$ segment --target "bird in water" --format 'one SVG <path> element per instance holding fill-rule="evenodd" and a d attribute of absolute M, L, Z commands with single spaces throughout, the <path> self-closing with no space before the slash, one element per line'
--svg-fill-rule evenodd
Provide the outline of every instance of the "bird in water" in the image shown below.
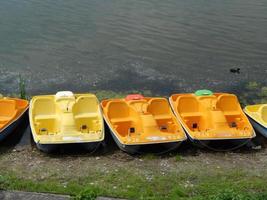
<path fill-rule="evenodd" d="M 235 73 L 240 74 L 240 68 L 231 68 L 230 71 L 231 73 Z"/>

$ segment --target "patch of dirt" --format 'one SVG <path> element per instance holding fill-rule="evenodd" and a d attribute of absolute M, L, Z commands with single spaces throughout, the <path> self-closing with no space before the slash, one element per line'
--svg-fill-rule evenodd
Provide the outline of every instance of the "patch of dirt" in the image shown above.
<path fill-rule="evenodd" d="M 263 148 L 259 150 L 243 149 L 233 152 L 214 152 L 198 149 L 191 145 L 184 146 L 177 152 L 173 152 L 167 155 L 161 156 L 154 156 L 151 158 L 144 156 L 131 156 L 115 148 L 112 152 L 90 154 L 84 153 L 78 153 L 54 154 L 50 155 L 41 152 L 33 146 L 29 145 L 28 148 L 18 151 L 13 147 L 0 154 L 0 170 L 6 170 L 14 172 L 19 176 L 35 180 L 43 180 L 47 178 L 52 179 L 61 180 L 71 179 L 74 177 L 79 179 L 85 176 L 85 174 L 107 174 L 116 172 L 121 169 L 129 169 L 134 173 L 143 175 L 146 177 L 150 175 L 165 175 L 171 173 L 197 173 L 204 171 L 208 173 L 214 171 L 224 171 L 233 169 L 237 169 L 257 176 L 266 171 L 267 165 L 267 149 Z"/>

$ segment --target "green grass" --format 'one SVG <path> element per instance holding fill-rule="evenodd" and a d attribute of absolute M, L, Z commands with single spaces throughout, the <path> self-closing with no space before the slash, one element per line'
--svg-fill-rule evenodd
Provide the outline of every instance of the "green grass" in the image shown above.
<path fill-rule="evenodd" d="M 156 156 L 156 155 L 151 153 L 147 153 L 147 154 L 142 155 L 142 159 L 147 160 L 154 160 L 158 158 L 158 156 Z"/>
<path fill-rule="evenodd" d="M 147 179 L 143 174 L 133 174 L 130 170 L 124 169 L 120 169 L 119 171 L 113 172 L 107 175 L 97 173 L 81 178 L 74 178 L 70 181 L 57 179 L 53 177 L 45 180 L 38 181 L 25 178 L 19 179 L 17 175 L 8 173 L 0 175 L 0 189 L 19 190 L 41 192 L 46 192 L 72 195 L 75 199 L 88 200 L 94 199 L 100 195 L 115 197 L 134 199 L 150 199 L 161 200 L 165 199 L 198 200 L 262 200 L 267 198 L 266 179 L 262 177 L 257 177 L 249 176 L 245 173 L 237 171 L 210 173 L 206 172 L 182 174 L 174 173 L 168 174 L 164 176 L 160 175 L 154 175 L 151 179 Z"/>
<path fill-rule="evenodd" d="M 239 93 L 238 97 L 242 105 L 243 106 L 251 104 L 266 103 L 267 103 L 267 87 L 265 84 L 252 81 L 254 82 L 249 82 L 245 84 L 243 89 L 240 90 L 240 95 Z"/>

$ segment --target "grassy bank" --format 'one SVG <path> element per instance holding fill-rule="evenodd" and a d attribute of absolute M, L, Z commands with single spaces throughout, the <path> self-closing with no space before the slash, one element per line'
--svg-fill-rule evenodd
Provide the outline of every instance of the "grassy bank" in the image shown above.
<path fill-rule="evenodd" d="M 0 155 L 0 189 L 11 190 L 17 190 L 66 194 L 72 195 L 73 199 L 93 199 L 98 195 L 134 199 L 152 199 L 159 200 L 163 199 L 214 200 L 262 200 L 267 198 L 266 180 L 267 176 L 267 169 L 264 168 L 267 158 L 265 158 L 265 152 L 247 154 L 239 153 L 220 153 L 198 152 L 198 155 L 181 155 L 177 153 L 163 157 L 145 155 L 140 157 L 134 157 L 126 155 L 118 150 L 111 155 L 93 156 L 83 155 L 80 157 L 70 155 L 61 157 L 55 156 L 51 157 L 34 150 L 24 152 L 12 152 Z M 256 165 L 250 165 L 256 160 Z M 258 162 L 260 158 L 263 162 Z"/>
<path fill-rule="evenodd" d="M 130 156 L 116 149 L 110 153 L 106 153 L 99 155 L 78 154 L 70 155 L 55 155 L 51 156 L 41 153 L 31 146 L 21 152 L 13 150 L 13 147 L 8 147 L 6 151 L 0 152 L 0 189 L 7 190 L 17 190 L 66 194 L 70 195 L 75 199 L 94 199 L 98 196 L 107 196 L 134 199 L 151 199 L 159 200 L 163 199 L 200 200 L 263 200 L 267 199 L 267 190 L 266 186 L 267 174 L 267 150 L 263 149 L 257 152 L 243 150 L 235 152 L 223 153 L 206 152 L 195 148 L 189 145 L 186 151 L 176 152 L 162 157 L 149 154 L 141 156 Z M 258 83 L 252 82 L 245 85 L 239 96 L 242 104 L 267 102 L 267 87 Z M 115 98 L 124 97 L 128 92 L 94 91 L 100 100 L 107 98 Z M 27 96 L 22 84 L 22 92 L 19 96 Z M 141 92 L 148 96 L 155 95 L 148 91 Z M 140 93 L 140 91 L 130 91 L 130 93 Z"/>

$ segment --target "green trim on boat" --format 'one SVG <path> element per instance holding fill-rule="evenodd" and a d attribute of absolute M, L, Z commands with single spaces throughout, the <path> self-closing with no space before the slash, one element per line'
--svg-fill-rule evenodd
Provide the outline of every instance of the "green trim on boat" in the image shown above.
<path fill-rule="evenodd" d="M 213 92 L 209 90 L 203 89 L 205 90 L 197 90 L 195 93 L 196 96 L 209 96 L 213 95 Z"/>

